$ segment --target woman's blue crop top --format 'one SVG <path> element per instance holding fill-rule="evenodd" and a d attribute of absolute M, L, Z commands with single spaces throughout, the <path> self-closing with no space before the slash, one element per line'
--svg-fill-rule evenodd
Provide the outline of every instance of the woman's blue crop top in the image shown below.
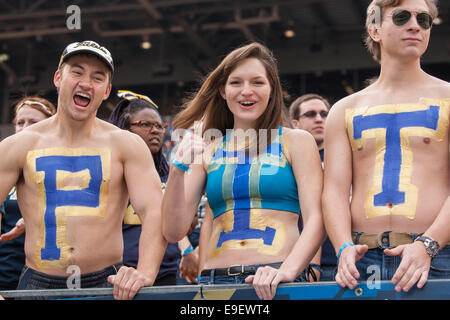
<path fill-rule="evenodd" d="M 208 167 L 206 189 L 207 197 L 215 218 L 229 210 L 259 208 L 293 212 L 299 214 L 300 210 L 297 185 L 291 166 L 284 153 L 288 151 L 282 142 L 282 129 L 280 125 L 276 135 L 272 140 L 266 151 L 258 156 L 251 158 L 245 150 L 229 151 L 231 144 L 227 144 L 229 138 L 228 134 L 218 142 L 214 154 Z"/>

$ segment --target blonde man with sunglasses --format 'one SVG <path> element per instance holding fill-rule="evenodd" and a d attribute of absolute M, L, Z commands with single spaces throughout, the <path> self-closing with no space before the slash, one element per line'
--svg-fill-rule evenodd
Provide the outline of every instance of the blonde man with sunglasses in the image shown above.
<path fill-rule="evenodd" d="M 427 49 L 433 20 L 437 15 L 437 1 L 427 0 L 373 0 L 367 11 L 367 47 L 381 66 L 380 74 L 377 80 L 366 88 L 337 102 L 331 110 L 327 120 L 325 132 L 325 160 L 324 189 L 322 200 L 326 228 L 336 251 L 338 262 L 337 283 L 343 287 L 354 288 L 360 280 L 391 280 L 396 291 L 409 291 L 415 284 L 419 288 L 423 287 L 429 278 L 448 277 L 450 246 L 445 247 L 450 239 L 447 221 L 450 186 L 449 155 L 449 130 L 450 84 L 425 73 L 421 68 L 420 59 Z M 350 187 L 353 196 L 349 202 Z"/>

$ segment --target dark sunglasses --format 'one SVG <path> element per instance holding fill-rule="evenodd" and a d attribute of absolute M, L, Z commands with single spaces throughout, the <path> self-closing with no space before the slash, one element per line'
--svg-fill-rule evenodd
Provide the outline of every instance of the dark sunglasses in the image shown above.
<path fill-rule="evenodd" d="M 319 113 L 313 110 L 309 111 L 304 113 L 305 114 L 300 115 L 300 117 L 315 118 L 317 115 L 318 113 L 324 120 L 327 117 L 328 113 L 328 111 L 320 111 Z"/>
<path fill-rule="evenodd" d="M 393 23 L 397 26 L 402 26 L 406 24 L 411 18 L 411 16 L 414 14 L 409 11 L 404 9 L 398 9 L 393 12 L 392 17 Z M 433 20 L 432 16 L 430 14 L 423 12 L 416 14 L 417 23 L 424 29 L 426 30 L 430 28 L 432 26 Z"/>
<path fill-rule="evenodd" d="M 140 120 L 141 121 L 134 122 L 129 124 L 131 125 L 138 126 L 140 129 L 150 131 L 154 129 L 152 128 L 156 128 L 159 131 L 165 131 L 167 124 L 162 125 L 158 123 Z"/>

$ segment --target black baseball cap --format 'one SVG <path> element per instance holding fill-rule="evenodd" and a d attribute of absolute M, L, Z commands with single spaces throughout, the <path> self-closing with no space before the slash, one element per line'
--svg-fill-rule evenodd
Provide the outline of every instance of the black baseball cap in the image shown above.
<path fill-rule="evenodd" d="M 93 54 L 105 63 L 110 69 L 113 74 L 114 70 L 114 65 L 112 56 L 109 50 L 95 42 L 90 40 L 79 42 L 75 42 L 70 44 L 65 48 L 63 52 L 59 63 L 58 68 L 70 57 L 78 54 L 85 53 Z"/>

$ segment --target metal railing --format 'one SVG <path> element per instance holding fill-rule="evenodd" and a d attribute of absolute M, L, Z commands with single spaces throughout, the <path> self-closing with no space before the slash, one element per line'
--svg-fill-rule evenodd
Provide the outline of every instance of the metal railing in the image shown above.
<path fill-rule="evenodd" d="M 423 288 L 419 289 L 415 286 L 408 292 L 396 292 L 393 285 L 390 281 L 368 282 L 362 282 L 353 290 L 342 288 L 334 282 L 306 283 L 285 283 L 279 285 L 274 300 L 334 300 L 338 299 L 347 300 L 450 300 L 450 279 L 444 280 L 429 280 Z M 237 285 L 189 285 L 150 287 L 141 288 L 135 297 L 135 300 L 258 300 L 256 294 L 252 286 L 248 284 L 241 284 Z M 42 290 L 16 290 L 0 291 L 0 295 L 7 298 L 36 299 L 34 298 L 54 299 L 113 300 L 113 288 L 87 288 L 85 289 L 64 289 Z"/>

